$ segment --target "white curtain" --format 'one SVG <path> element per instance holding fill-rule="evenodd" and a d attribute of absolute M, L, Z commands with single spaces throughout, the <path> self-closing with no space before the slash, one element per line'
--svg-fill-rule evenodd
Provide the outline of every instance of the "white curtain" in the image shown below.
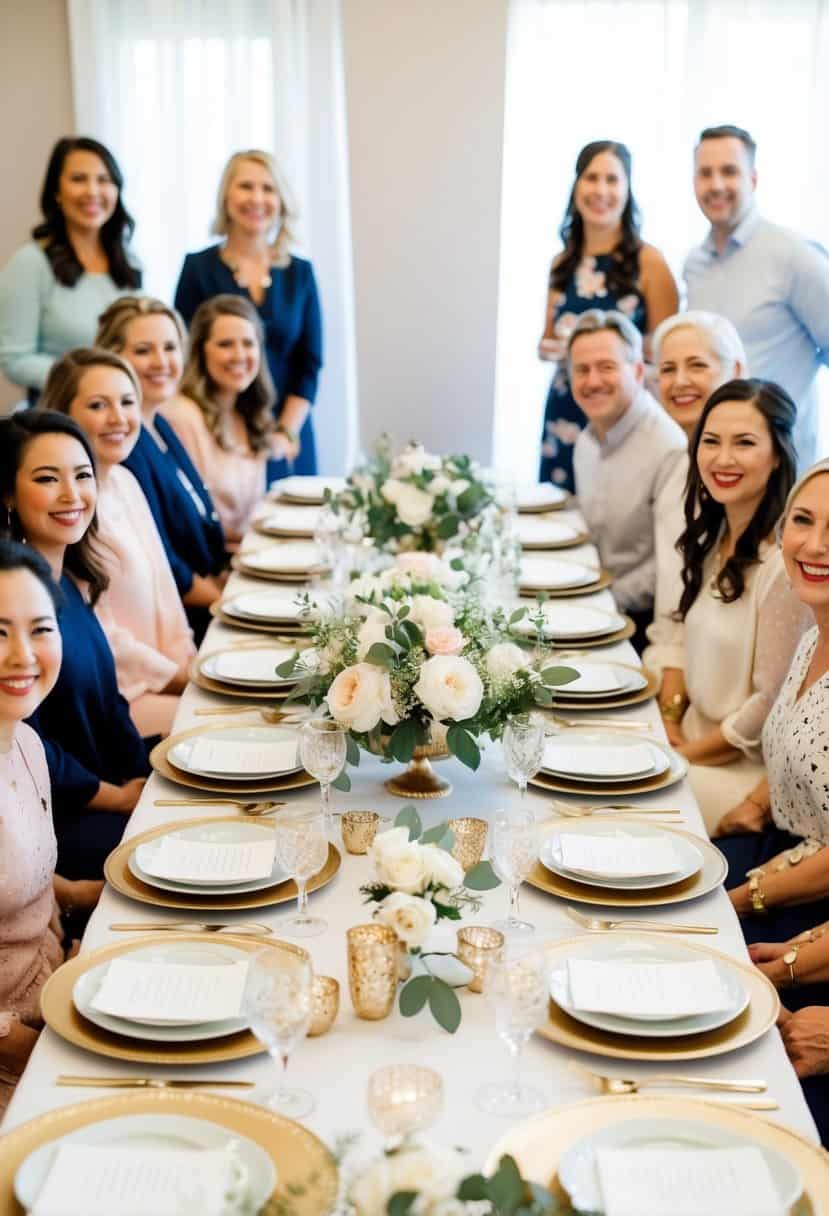
<path fill-rule="evenodd" d="M 510 0 L 507 66 L 495 439 L 496 464 L 516 477 L 536 477 L 543 406 L 551 371 L 534 353 L 542 331 L 549 264 L 560 244 L 557 232 L 570 190 L 577 151 L 591 140 L 609 138 L 625 142 L 633 154 L 633 188 L 644 215 L 643 237 L 663 251 L 678 278 L 686 251 L 707 231 L 692 191 L 692 148 L 702 127 L 728 122 L 748 128 L 758 143 L 758 204 L 765 215 L 829 247 L 829 0 L 574 0 Z M 829 373 L 822 371 L 824 416 L 829 415 Z M 824 450 L 829 450 L 829 424 L 824 429 Z"/>
<path fill-rule="evenodd" d="M 113 150 L 125 175 L 125 202 L 136 220 L 135 247 L 145 269 L 145 291 L 171 301 L 184 253 L 208 245 L 220 173 L 229 155 L 242 148 L 261 147 L 274 152 L 293 188 L 301 213 L 298 252 L 312 258 L 321 294 L 326 358 L 314 413 L 322 471 L 339 472 L 351 462 L 356 446 L 356 373 L 340 0 L 68 0 L 77 131 L 100 139 Z"/>

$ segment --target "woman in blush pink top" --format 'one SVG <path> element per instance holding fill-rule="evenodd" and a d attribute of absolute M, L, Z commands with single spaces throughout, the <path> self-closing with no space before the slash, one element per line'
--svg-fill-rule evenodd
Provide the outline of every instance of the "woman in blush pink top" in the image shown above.
<path fill-rule="evenodd" d="M 32 714 L 57 681 L 62 651 L 55 606 L 56 591 L 46 561 L 30 548 L 0 539 L 0 1116 L 4 1110 L 41 1028 L 39 996 L 46 979 L 65 960 L 58 906 L 91 909 L 103 884 L 96 882 L 70 882 L 55 875 L 57 847 L 52 820 L 49 775 L 42 742 L 23 719 Z"/>
<path fill-rule="evenodd" d="M 195 651 L 192 635 L 156 525 L 138 482 L 121 464 L 136 443 L 140 427 L 140 388 L 131 367 L 116 354 L 91 348 L 72 351 L 54 366 L 44 391 L 43 406 L 70 415 L 82 428 L 93 446 L 98 468 L 98 510 L 100 557 L 111 581 L 95 608 L 114 655 L 119 689 L 130 705 L 130 715 L 143 737 L 170 733 L 179 695 L 187 683 L 187 668 Z"/>
<path fill-rule="evenodd" d="M 257 311 L 246 298 L 221 294 L 205 302 L 196 311 L 190 331 L 190 353 L 180 387 L 180 397 L 161 409 L 187 450 L 211 494 L 222 523 L 228 550 L 235 552 L 247 528 L 254 508 L 266 491 L 266 458 L 278 454 L 278 426 L 273 423 L 272 412 L 275 394 L 266 362 L 262 359 L 263 331 Z"/>

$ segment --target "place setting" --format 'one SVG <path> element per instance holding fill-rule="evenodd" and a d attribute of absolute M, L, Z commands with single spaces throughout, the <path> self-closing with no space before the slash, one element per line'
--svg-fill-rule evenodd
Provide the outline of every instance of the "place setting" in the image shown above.
<path fill-rule="evenodd" d="M 311 475 L 293 475 L 280 480 L 271 487 L 268 494 L 269 500 L 300 506 L 322 506 L 326 499 L 326 492 L 335 495 L 342 492 L 346 487 L 346 478 Z"/>
<path fill-rule="evenodd" d="M 544 601 L 538 608 L 542 616 L 541 635 L 544 641 L 556 647 L 585 649 L 604 646 L 628 639 L 635 631 L 634 623 L 627 615 L 614 611 L 599 609 L 576 601 L 571 602 L 560 601 Z M 526 637 L 536 637 L 538 631 L 536 619 L 539 612 L 533 608 L 523 618 L 512 626 L 513 632 Z M 513 610 L 527 606 L 525 601 L 513 604 Z"/>
<path fill-rule="evenodd" d="M 721 852 L 710 841 L 666 824 L 628 819 L 621 814 L 610 818 L 567 818 L 547 825 L 535 862 L 525 879 L 531 886 L 573 902 L 604 907 L 654 907 L 689 901 L 721 886 L 728 870 Z"/>
<path fill-rule="evenodd" d="M 326 570 L 321 561 L 317 545 L 312 541 L 296 540 L 237 553 L 231 560 L 232 568 L 251 577 L 288 583 L 305 583 Z"/>
<path fill-rule="evenodd" d="M 319 524 L 322 508 L 315 506 L 278 505 L 255 518 L 252 525 L 255 531 L 263 535 L 290 538 L 313 538 Z"/>
<path fill-rule="evenodd" d="M 265 590 L 239 592 L 216 602 L 211 608 L 211 615 L 225 624 L 237 628 L 294 637 L 300 639 L 307 633 L 323 607 L 322 602 L 317 598 L 307 597 L 305 591 L 295 591 L 276 587 Z"/>
<path fill-rule="evenodd" d="M 550 550 L 565 549 L 586 543 L 590 539 L 585 529 L 567 521 L 537 514 L 519 515 L 516 525 L 516 534 L 523 550 Z"/>
<path fill-rule="evenodd" d="M 550 596 L 567 596 L 577 591 L 581 594 L 592 594 L 610 586 L 614 580 L 608 572 L 598 566 L 563 558 L 555 559 L 535 554 L 524 554 L 521 559 L 519 574 L 519 595 L 535 597 L 540 592 L 545 592 Z"/>
<path fill-rule="evenodd" d="M 285 676 L 278 673 L 278 669 L 291 660 L 302 647 L 299 640 L 292 645 L 249 642 L 232 645 L 193 657 L 188 674 L 193 683 L 205 690 L 227 696 L 248 698 L 255 697 L 270 700 L 285 700 L 297 686 L 298 675 Z M 310 673 L 313 663 L 313 652 L 305 649 L 301 660 Z"/>
<path fill-rule="evenodd" d="M 568 659 L 566 666 L 578 672 L 578 678 L 555 690 L 554 707 L 568 710 L 579 709 L 590 710 L 615 708 L 644 702 L 653 698 L 659 690 L 659 679 L 645 668 L 622 663 L 604 663 L 590 660 Z"/>
<path fill-rule="evenodd" d="M 519 484 L 515 489 L 515 507 L 519 514 L 533 514 L 561 510 L 570 504 L 571 496 L 569 492 L 549 482 Z"/>
<path fill-rule="evenodd" d="M 677 1196 L 682 1196 L 681 1216 L 710 1216 L 714 1212 L 736 1216 L 818 1216 L 829 1187 L 829 1161 L 825 1151 L 784 1127 L 727 1103 L 691 1098 L 633 1094 L 595 1098 L 544 1112 L 510 1128 L 490 1150 L 484 1171 L 493 1170 L 504 1153 L 514 1157 L 522 1176 L 549 1189 L 568 1211 L 593 1216 L 662 1216 L 679 1211 Z"/>
<path fill-rule="evenodd" d="M 314 783 L 315 779 L 302 767 L 299 751 L 299 734 L 294 724 L 235 724 L 231 723 L 196 727 L 167 737 L 153 747 L 149 758 L 152 768 L 162 776 L 188 788 L 228 795 L 249 795 L 301 788 Z M 248 687 L 245 696 L 262 695 L 258 689 Z"/>
<path fill-rule="evenodd" d="M 687 761 L 667 745 L 648 738 L 635 737 L 619 729 L 591 729 L 587 723 L 584 728 L 578 727 L 561 730 L 546 742 L 539 770 L 528 779 L 535 787 L 559 793 L 589 794 L 611 798 L 667 788 L 681 781 L 687 773 Z M 576 707 L 600 708 L 596 699 L 576 702 Z M 556 706 L 562 703 L 556 690 Z"/>

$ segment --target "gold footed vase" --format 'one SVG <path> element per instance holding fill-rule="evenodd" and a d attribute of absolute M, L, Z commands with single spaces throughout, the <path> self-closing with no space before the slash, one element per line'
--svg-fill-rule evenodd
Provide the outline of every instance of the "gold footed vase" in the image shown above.
<path fill-rule="evenodd" d="M 444 730 L 442 738 L 435 739 L 434 734 L 428 744 L 415 748 L 412 759 L 404 772 L 389 779 L 384 783 L 385 789 L 393 795 L 408 799 L 438 799 L 448 796 L 452 791 L 452 784 L 436 773 L 431 762 L 448 758 L 450 753 L 446 745 Z"/>

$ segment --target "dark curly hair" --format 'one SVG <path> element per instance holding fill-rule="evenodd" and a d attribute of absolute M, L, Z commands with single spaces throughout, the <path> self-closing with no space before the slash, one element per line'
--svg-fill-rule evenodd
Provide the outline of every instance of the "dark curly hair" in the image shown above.
<path fill-rule="evenodd" d="M 12 541 L 26 540 L 17 512 L 10 505 L 16 492 L 16 479 L 27 447 L 38 436 L 46 434 L 63 434 L 74 438 L 83 447 L 94 472 L 96 468 L 94 455 L 88 439 L 75 421 L 63 414 L 41 409 L 20 412 L 0 421 L 0 497 L 7 506 L 7 519 L 0 518 L 0 533 Z M 95 547 L 98 534 L 97 515 L 93 514 L 91 522 L 85 534 L 77 543 L 67 545 L 64 558 L 64 569 L 89 587 L 90 601 L 93 606 L 109 584 L 109 579 Z"/>
<path fill-rule="evenodd" d="M 54 146 L 48 164 L 40 198 L 43 220 L 32 229 L 32 238 L 41 243 L 56 279 L 64 286 L 74 287 L 85 271 L 68 237 L 64 215 L 57 200 L 60 177 L 67 157 L 74 151 L 86 151 L 99 157 L 119 192 L 113 213 L 101 228 L 100 239 L 107 259 L 109 275 L 119 288 L 141 288 L 142 272 L 130 259 L 126 250 L 136 225 L 122 201 L 123 176 L 113 155 L 102 143 L 89 137 L 63 137 Z"/>
<path fill-rule="evenodd" d="M 613 254 L 614 263 L 607 275 L 608 286 L 616 293 L 623 295 L 636 291 L 639 278 L 639 259 L 642 243 L 640 235 L 641 215 L 632 192 L 631 177 L 632 162 L 630 152 L 624 144 L 608 140 L 590 142 L 580 152 L 576 161 L 574 182 L 559 233 L 564 247 L 562 252 L 555 260 L 550 272 L 549 287 L 563 293 L 581 261 L 584 251 L 584 223 L 575 205 L 575 189 L 578 182 L 596 156 L 606 152 L 615 155 L 623 166 L 628 183 L 628 195 L 621 219 L 622 236 Z"/>
<path fill-rule="evenodd" d="M 792 437 L 796 414 L 796 406 L 789 394 L 776 383 L 757 379 L 734 379 L 716 389 L 706 403 L 691 440 L 689 452 L 690 464 L 685 490 L 684 513 L 686 526 L 676 545 L 683 559 L 683 590 L 677 614 L 678 620 L 684 620 L 700 592 L 705 559 L 717 543 L 725 517 L 724 507 L 709 494 L 700 477 L 697 460 L 698 449 L 709 415 L 719 405 L 726 402 L 749 402 L 761 413 L 766 422 L 778 463 L 769 477 L 764 494 L 748 526 L 736 540 L 734 552 L 716 576 L 715 585 L 718 594 L 726 604 L 739 599 L 744 592 L 746 571 L 759 561 L 759 545 L 773 533 L 796 477 L 796 455 Z"/>

